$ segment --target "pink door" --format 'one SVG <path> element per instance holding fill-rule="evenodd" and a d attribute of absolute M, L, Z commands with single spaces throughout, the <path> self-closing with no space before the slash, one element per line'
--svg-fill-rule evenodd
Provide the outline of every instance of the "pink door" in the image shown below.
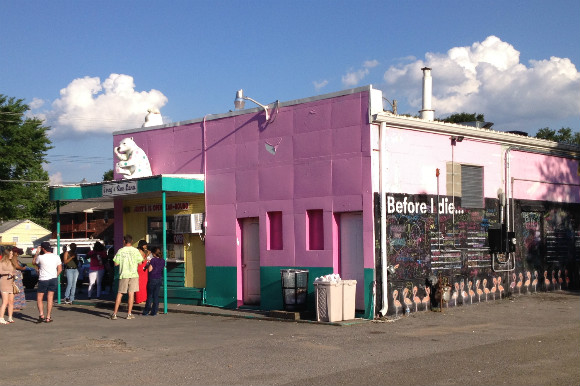
<path fill-rule="evenodd" d="M 243 303 L 249 305 L 260 305 L 260 256 L 259 233 L 259 223 L 258 218 L 249 218 L 243 220 L 242 225 L 242 277 Z"/>

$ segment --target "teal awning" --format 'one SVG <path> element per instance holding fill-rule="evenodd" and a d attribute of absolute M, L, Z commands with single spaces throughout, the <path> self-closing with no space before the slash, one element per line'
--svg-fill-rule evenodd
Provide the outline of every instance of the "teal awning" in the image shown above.
<path fill-rule="evenodd" d="M 196 175 L 160 175 L 135 179 L 108 181 L 76 185 L 55 185 L 49 187 L 49 199 L 52 201 L 64 201 L 105 199 L 124 198 L 135 198 L 145 196 L 152 196 L 161 192 L 167 192 L 169 196 L 181 194 L 204 193 L 204 184 L 203 175 L 194 174 Z"/>

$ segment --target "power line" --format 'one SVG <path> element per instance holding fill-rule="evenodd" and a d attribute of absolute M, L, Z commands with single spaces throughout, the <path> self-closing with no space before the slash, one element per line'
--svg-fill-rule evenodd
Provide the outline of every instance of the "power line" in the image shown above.
<path fill-rule="evenodd" d="M 51 182 L 49 181 L 40 181 L 22 180 L 0 180 L 0 182 L 10 182 L 27 183 L 40 183 L 47 184 Z"/>

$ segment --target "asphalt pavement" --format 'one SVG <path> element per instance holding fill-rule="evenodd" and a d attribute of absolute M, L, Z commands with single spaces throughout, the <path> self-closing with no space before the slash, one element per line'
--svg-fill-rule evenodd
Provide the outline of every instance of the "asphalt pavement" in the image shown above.
<path fill-rule="evenodd" d="M 120 309 L 118 321 L 109 319 L 112 307 L 112 300 L 91 301 L 84 299 L 73 305 L 56 304 L 52 323 L 35 323 L 38 315 L 33 291 L 27 293 L 29 300 L 25 309 L 15 315 L 15 324 L 0 326 L 0 336 L 3 346 L 0 385 L 305 385 L 568 385 L 580 385 L 580 298 L 578 293 L 562 292 L 533 294 L 473 305 L 444 309 L 440 312 L 424 311 L 394 320 L 357 320 L 344 323 L 321 323 L 286 319 L 253 310 L 230 310 L 204 306 L 170 305 L 168 313 L 153 317 L 138 315 L 141 305 L 135 305 L 135 320 L 123 319 L 125 308 Z"/>

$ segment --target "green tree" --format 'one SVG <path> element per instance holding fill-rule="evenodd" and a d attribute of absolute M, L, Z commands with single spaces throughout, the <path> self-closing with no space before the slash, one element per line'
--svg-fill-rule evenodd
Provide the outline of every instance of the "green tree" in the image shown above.
<path fill-rule="evenodd" d="M 55 206 L 49 201 L 48 190 L 48 174 L 42 167 L 48 150 L 52 148 L 50 140 L 47 136 L 48 127 L 43 126 L 43 122 L 39 119 L 25 117 L 25 113 L 29 110 L 28 105 L 24 104 L 22 100 L 0 94 L 0 220 L 29 219 L 50 229 L 50 210 Z"/>
<path fill-rule="evenodd" d="M 482 114 L 472 113 L 474 114 L 462 112 L 464 113 L 459 113 L 453 114 L 445 118 L 441 119 L 441 121 L 451 123 L 458 123 L 471 122 L 476 121 L 485 122 L 484 118 L 484 114 Z"/>
<path fill-rule="evenodd" d="M 107 171 L 103 174 L 103 181 L 112 181 L 114 177 L 113 169 L 111 169 Z"/>
<path fill-rule="evenodd" d="M 535 137 L 548 140 L 565 143 L 580 145 L 580 132 L 572 133 L 572 128 L 562 128 L 558 130 L 558 132 L 549 128 L 550 127 L 544 127 L 546 128 L 539 129 Z"/>

